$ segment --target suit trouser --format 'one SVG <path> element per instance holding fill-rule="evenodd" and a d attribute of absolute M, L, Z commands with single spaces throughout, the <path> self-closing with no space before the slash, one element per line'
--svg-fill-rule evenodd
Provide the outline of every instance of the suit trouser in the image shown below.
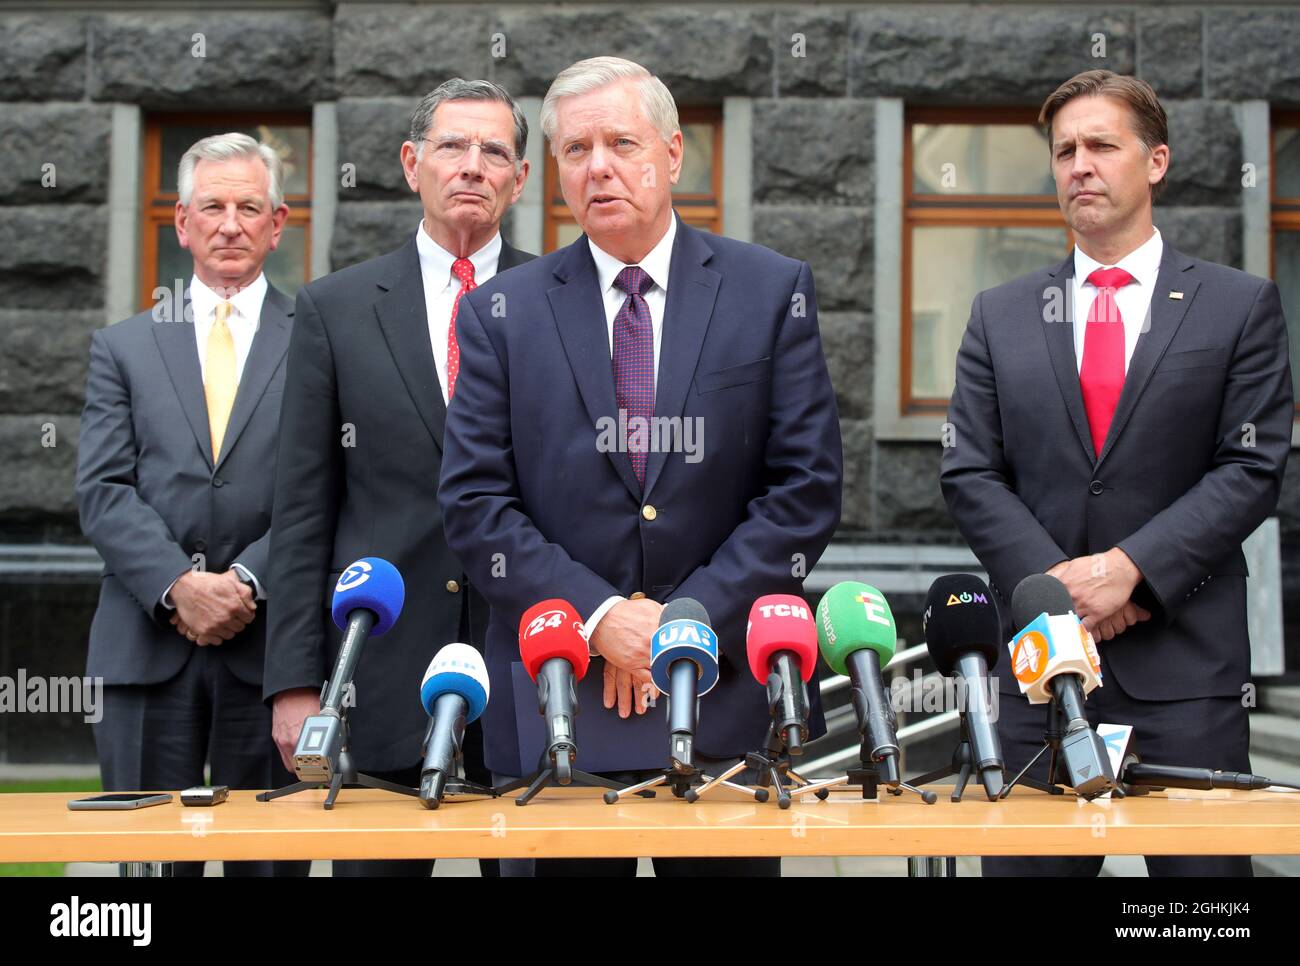
<path fill-rule="evenodd" d="M 781 873 L 781 857 L 726 857 L 718 858 L 684 857 L 677 858 L 651 857 L 656 877 L 779 877 Z M 538 859 L 532 862 L 534 877 L 632 877 L 636 875 L 638 861 L 635 857 L 600 859 Z M 660 774 L 660 770 L 638 770 L 627 772 L 601 772 L 602 776 L 626 785 L 632 785 Z M 709 775 L 717 775 L 738 762 L 739 758 L 719 759 L 696 754 L 696 765 Z M 528 875 L 528 861 L 503 860 L 502 877 L 522 877 Z M 730 779 L 738 783 L 754 783 L 757 779 L 751 770 L 747 770 Z M 655 790 L 659 797 L 672 796 L 666 785 Z"/>
<path fill-rule="evenodd" d="M 104 687 L 102 719 L 93 728 L 105 791 L 165 790 L 174 791 L 205 784 L 204 765 L 210 763 L 211 783 L 238 789 L 267 789 L 286 784 L 294 779 L 283 767 L 271 736 L 271 712 L 262 699 L 260 685 L 250 685 L 232 674 L 219 653 L 219 646 L 195 647 L 184 667 L 168 681 L 147 685 L 113 685 Z M 310 866 L 308 861 L 247 861 L 222 863 L 225 876 L 307 876 Z M 177 876 L 202 876 L 204 862 L 175 862 L 172 873 Z"/>
<path fill-rule="evenodd" d="M 1144 701 L 1127 696 L 1106 664 L 1103 641 L 1103 685 L 1087 695 L 1086 708 L 1089 721 L 1094 728 L 1103 723 L 1133 725 L 1138 755 L 1152 763 L 1242 771 L 1249 771 L 1249 717 L 1240 697 L 1213 697 L 1171 701 Z M 1011 776 L 1017 773 L 1042 746 L 1048 705 L 1031 705 L 1022 696 L 1000 693 L 998 729 L 1005 761 Z M 1047 857 L 984 857 L 981 862 L 983 876 L 1098 876 L 1104 856 L 1051 856 Z M 1145 856 L 1149 876 L 1252 876 L 1250 856 L 1210 856 Z M 1047 781 L 1047 753 L 1028 774 L 1042 781 Z"/>

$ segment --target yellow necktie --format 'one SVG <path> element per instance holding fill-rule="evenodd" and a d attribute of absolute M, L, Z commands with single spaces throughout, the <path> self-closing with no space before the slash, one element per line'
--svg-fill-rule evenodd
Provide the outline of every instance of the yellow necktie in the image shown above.
<path fill-rule="evenodd" d="M 218 458 L 237 390 L 236 359 L 234 341 L 227 320 L 233 307 L 229 301 L 222 301 L 216 307 L 214 320 L 207 342 L 204 377 L 204 384 L 214 463 Z"/>

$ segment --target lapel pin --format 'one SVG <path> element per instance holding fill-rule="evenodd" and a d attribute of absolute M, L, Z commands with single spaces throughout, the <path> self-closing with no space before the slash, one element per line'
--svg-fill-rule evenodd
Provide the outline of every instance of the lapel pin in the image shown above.
<path fill-rule="evenodd" d="M 1173 300 L 1182 300 L 1184 296 L 1184 293 L 1180 291 L 1169 291 L 1169 298 Z"/>

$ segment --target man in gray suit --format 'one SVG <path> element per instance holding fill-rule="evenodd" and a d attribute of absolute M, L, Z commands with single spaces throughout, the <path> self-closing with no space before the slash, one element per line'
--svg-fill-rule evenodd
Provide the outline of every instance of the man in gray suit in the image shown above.
<path fill-rule="evenodd" d="M 210 763 L 212 783 L 260 790 L 288 780 L 268 735 L 271 715 L 261 700 L 265 627 L 270 519 L 279 412 L 294 301 L 267 283 L 262 264 L 277 244 L 289 209 L 283 202 L 281 162 L 273 150 L 240 133 L 203 138 L 180 161 L 175 219 L 178 240 L 192 253 L 194 270 L 181 305 L 167 302 L 93 334 L 80 441 L 76 491 L 82 527 L 105 561 L 99 604 L 91 627 L 87 675 L 104 679 L 104 714 L 94 731 L 105 790 L 173 790 L 205 784 L 204 765 Z M 276 863 L 226 863 L 227 875 L 270 874 Z M 202 874 L 202 863 L 177 863 L 176 875 Z M 305 863 L 279 863 L 281 872 L 305 873 Z"/>
<path fill-rule="evenodd" d="M 977 295 L 959 355 L 949 417 L 956 438 L 942 455 L 941 484 L 954 520 L 988 571 L 1010 638 L 1010 595 L 1025 576 L 1046 571 L 1063 581 L 1085 626 L 1098 638 L 1104 685 L 1088 695 L 1089 719 L 1135 726 L 1138 750 L 1150 761 L 1248 772 L 1248 714 L 1242 697 L 1250 678 L 1243 541 L 1275 508 L 1290 444 L 1293 409 L 1286 326 L 1275 283 L 1177 252 L 1152 225 L 1152 206 L 1169 166 L 1167 119 L 1154 91 L 1143 80 L 1092 70 L 1069 80 L 1047 99 L 1039 119 L 1048 135 L 1058 200 L 1077 247 L 1064 262 Z M 1030 707 L 1009 674 L 1002 674 L 1000 732 L 1008 768 L 1019 770 L 1043 742 L 1045 706 Z M 1102 857 L 985 858 L 983 873 L 1097 875 Z M 1250 875 L 1248 857 L 1149 856 L 1151 875 Z M 1031 776 L 1046 779 L 1045 757 Z"/>

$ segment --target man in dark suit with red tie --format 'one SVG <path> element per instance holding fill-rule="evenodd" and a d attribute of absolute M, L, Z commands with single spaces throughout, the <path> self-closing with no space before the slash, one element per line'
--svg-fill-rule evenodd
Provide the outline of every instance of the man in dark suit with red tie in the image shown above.
<path fill-rule="evenodd" d="M 1064 581 L 1080 618 L 1098 639 L 1104 683 L 1088 697 L 1089 721 L 1134 725 L 1139 751 L 1150 761 L 1248 772 L 1249 716 L 1243 698 L 1250 676 L 1243 541 L 1275 508 L 1290 444 L 1293 404 L 1286 326 L 1274 283 L 1177 252 L 1152 225 L 1152 206 L 1170 163 L 1166 116 L 1152 88 L 1138 79 L 1092 70 L 1067 81 L 1046 100 L 1039 119 L 1048 136 L 1060 207 L 1077 245 L 1065 262 L 977 295 L 960 352 L 949 417 L 955 437 L 942 456 L 941 484 L 954 520 L 988 571 L 1010 636 L 1010 594 L 1025 576 L 1046 571 Z M 1045 708 L 1027 705 L 1010 675 L 1002 675 L 999 729 L 1008 767 L 1018 771 L 1043 743 Z M 985 858 L 984 874 L 1096 875 L 1102 857 Z M 1148 856 L 1151 875 L 1250 875 L 1248 856 Z M 1045 780 L 1045 758 L 1031 775 Z"/>
<path fill-rule="evenodd" d="M 420 196 L 425 218 L 400 249 L 312 282 L 299 291 L 284 393 L 269 567 L 279 595 L 269 617 L 264 696 L 274 704 L 274 738 L 288 766 L 305 717 L 318 712 L 321 682 L 330 674 L 341 640 L 328 612 L 338 574 L 356 558 L 379 555 L 397 567 L 407 587 L 403 612 L 391 631 L 366 651 L 355 675 L 355 705 L 349 712 L 351 748 L 358 771 L 411 787 L 418 786 L 426 716 L 419 699 L 420 680 L 438 648 L 454 640 L 480 646 L 488 612 L 446 542 L 437 497 L 447 404 L 457 390 L 459 370 L 456 317 L 464 295 L 493 276 L 534 257 L 507 245 L 499 232 L 501 217 L 520 195 L 528 173 L 526 118 L 505 90 L 491 82 L 455 78 L 426 95 L 417 107 L 401 156 L 408 184 Z M 334 862 L 335 875 L 430 875 L 432 860 Z M 469 778 L 486 782 L 478 725 L 466 729 L 465 756 Z M 486 875 L 497 869 L 493 862 L 481 864 Z"/>

